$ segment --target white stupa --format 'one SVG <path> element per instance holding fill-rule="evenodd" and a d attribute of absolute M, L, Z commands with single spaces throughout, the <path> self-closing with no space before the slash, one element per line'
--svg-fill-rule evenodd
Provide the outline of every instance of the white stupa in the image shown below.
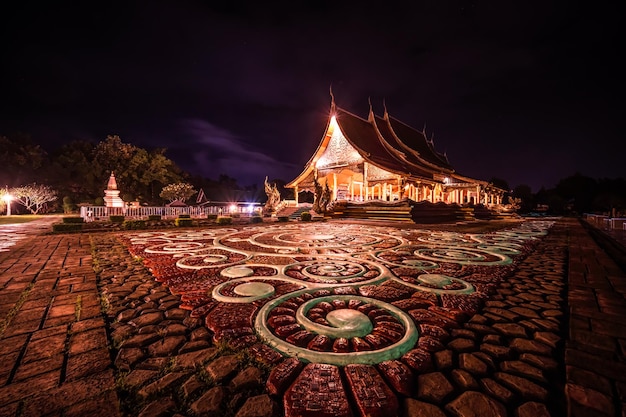
<path fill-rule="evenodd" d="M 106 207 L 124 207 L 124 202 L 119 196 L 120 192 L 117 188 L 117 184 L 115 178 L 113 170 L 110 177 L 108 181 L 107 188 L 104 192 L 105 192 L 104 202 Z"/>

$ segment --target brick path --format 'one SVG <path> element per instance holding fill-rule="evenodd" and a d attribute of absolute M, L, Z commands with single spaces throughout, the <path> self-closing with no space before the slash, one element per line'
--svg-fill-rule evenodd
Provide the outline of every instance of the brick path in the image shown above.
<path fill-rule="evenodd" d="M 67 416 L 120 416 L 118 397 L 115 390 L 115 379 L 96 282 L 96 276 L 92 268 L 91 247 L 89 234 L 73 235 L 26 236 L 6 252 L 0 253 L 0 400 L 0 416 L 38 416 L 42 415 Z M 569 230 L 569 273 L 568 286 L 569 336 L 565 346 L 565 397 L 569 416 L 626 416 L 626 364 L 623 359 L 626 346 L 626 299 L 626 275 L 597 245 L 576 220 L 565 219 L 561 224 Z M 554 358 L 562 363 L 564 358 Z"/>
<path fill-rule="evenodd" d="M 112 416 L 119 415 L 114 376 L 107 344 L 105 322 L 101 313 L 95 273 L 92 267 L 91 248 L 88 235 L 55 235 L 51 236 L 26 237 L 8 251 L 0 254 L 0 382 L 0 416 L 26 416 L 57 415 L 72 416 L 95 415 Z"/>
<path fill-rule="evenodd" d="M 626 416 L 626 364 L 625 360 L 626 340 L 626 275 L 606 253 L 602 251 L 591 237 L 580 225 L 569 222 L 571 226 L 569 249 L 569 275 L 568 306 L 570 314 L 569 335 L 566 347 L 565 358 L 567 382 L 566 391 L 570 416 Z"/>

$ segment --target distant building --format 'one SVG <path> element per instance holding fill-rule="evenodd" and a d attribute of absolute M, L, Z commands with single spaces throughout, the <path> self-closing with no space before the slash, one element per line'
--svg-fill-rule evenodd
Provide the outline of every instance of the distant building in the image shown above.
<path fill-rule="evenodd" d="M 332 192 L 332 200 L 341 200 L 366 202 L 371 200 L 388 201 L 407 200 L 467 204 L 483 204 L 487 206 L 501 204 L 505 191 L 485 181 L 471 178 L 455 172 L 446 155 L 436 151 L 432 140 L 427 138 L 424 131 L 417 130 L 390 116 L 386 109 L 382 117 L 375 115 L 371 107 L 367 120 L 336 106 L 333 98 L 326 130 L 316 150 L 300 175 L 285 186 L 295 190 L 296 202 L 300 191 L 314 191 L 315 179 L 322 186 L 328 185 Z"/>

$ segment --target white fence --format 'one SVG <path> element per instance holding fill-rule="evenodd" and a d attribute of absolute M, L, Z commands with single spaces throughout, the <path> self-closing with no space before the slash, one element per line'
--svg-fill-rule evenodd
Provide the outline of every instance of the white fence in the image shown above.
<path fill-rule="evenodd" d="M 173 218 L 177 217 L 181 214 L 189 215 L 193 218 L 205 218 L 208 214 L 223 215 L 233 214 L 237 213 L 245 216 L 262 215 L 262 206 L 258 203 L 235 203 L 228 205 L 212 205 L 198 206 L 176 207 L 153 206 L 139 207 L 116 207 L 94 206 L 82 206 L 80 209 L 80 217 L 95 220 L 107 220 L 110 215 L 122 215 L 129 218 L 144 219 L 151 215 L 159 215 L 163 218 Z"/>

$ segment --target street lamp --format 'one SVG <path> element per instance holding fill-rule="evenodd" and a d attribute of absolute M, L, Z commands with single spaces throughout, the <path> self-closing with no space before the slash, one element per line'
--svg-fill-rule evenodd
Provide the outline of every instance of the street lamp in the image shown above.
<path fill-rule="evenodd" d="M 8 193 L 6 193 L 5 195 L 4 193 L 3 199 L 5 202 L 7 206 L 7 214 L 5 215 L 10 216 L 11 214 L 11 202 L 13 198 L 13 196 Z"/>

